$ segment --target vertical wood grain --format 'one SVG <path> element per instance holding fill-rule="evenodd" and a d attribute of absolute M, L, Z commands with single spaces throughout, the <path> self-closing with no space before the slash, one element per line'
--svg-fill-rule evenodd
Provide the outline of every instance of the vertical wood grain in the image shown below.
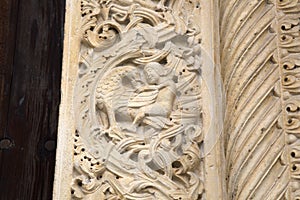
<path fill-rule="evenodd" d="M 55 146 L 57 133 L 58 110 L 60 99 L 60 89 L 62 54 L 64 13 L 65 1 L 55 0 L 17 0 L 11 1 L 5 0 L 1 2 L 1 22 L 0 65 L 1 63 L 0 75 L 0 129 L 0 199 L 6 200 L 17 199 L 51 199 L 54 173 L 55 151 Z M 8 141 L 12 142 L 7 145 Z"/>

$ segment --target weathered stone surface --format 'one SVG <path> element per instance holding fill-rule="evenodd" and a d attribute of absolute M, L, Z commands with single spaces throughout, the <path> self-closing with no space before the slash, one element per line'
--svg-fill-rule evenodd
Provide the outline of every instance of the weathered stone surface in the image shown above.
<path fill-rule="evenodd" d="M 226 111 L 224 127 L 226 154 L 227 191 L 229 199 L 299 199 L 299 174 L 296 155 L 298 139 L 300 131 L 299 126 L 299 95 L 299 84 L 297 64 L 299 60 L 299 27 L 300 5 L 299 1 L 287 0 L 253 1 L 239 1 L 225 0 L 220 3 L 221 17 L 221 50 L 222 78 L 224 82 L 224 91 L 226 95 Z"/>
<path fill-rule="evenodd" d="M 299 2 L 292 0 L 252 1 L 226 0 L 222 1 L 182 0 L 110 0 L 78 0 L 68 2 L 62 90 L 63 94 L 61 106 L 54 199 L 61 199 L 272 199 L 299 199 L 299 147 L 299 82 L 298 78 L 299 38 Z"/>
<path fill-rule="evenodd" d="M 211 10 L 207 9 L 211 3 L 201 6 L 201 1 L 111 1 L 84 0 L 70 2 L 67 11 L 63 88 L 63 96 L 61 108 L 60 125 L 56 174 L 56 185 L 54 189 L 54 198 L 97 199 L 201 199 L 209 195 L 217 197 L 222 194 L 222 182 L 218 183 L 215 191 L 205 189 L 206 182 L 220 180 L 222 170 L 216 165 L 221 159 L 220 127 L 211 127 L 213 115 L 217 119 L 222 113 L 215 114 L 215 102 L 220 98 L 215 96 L 215 72 L 212 37 L 218 37 L 211 30 L 202 28 L 204 24 L 212 24 L 216 18 L 202 20 Z"/>

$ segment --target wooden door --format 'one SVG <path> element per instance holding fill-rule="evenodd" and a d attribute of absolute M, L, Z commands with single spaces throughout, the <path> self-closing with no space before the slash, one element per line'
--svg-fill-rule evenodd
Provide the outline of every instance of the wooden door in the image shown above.
<path fill-rule="evenodd" d="M 0 3 L 0 189 L 0 199 L 6 200 L 29 199 L 51 199 L 53 183 L 57 132 L 58 111 L 60 100 L 60 87 L 63 37 L 64 11 L 65 2 L 60 0 L 1 0 Z"/>

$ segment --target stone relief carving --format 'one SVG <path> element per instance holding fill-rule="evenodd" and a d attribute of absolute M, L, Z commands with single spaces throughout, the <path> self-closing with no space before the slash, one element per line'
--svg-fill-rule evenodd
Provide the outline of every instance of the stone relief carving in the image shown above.
<path fill-rule="evenodd" d="M 199 23 L 196 17 L 200 15 L 200 2 L 196 0 L 191 1 L 177 0 L 166 1 L 136 0 L 81 0 L 82 21 L 80 32 L 82 40 L 80 54 L 80 60 L 74 100 L 75 119 L 77 128 L 74 139 L 74 165 L 73 180 L 71 192 L 73 199 L 201 199 L 204 195 L 204 176 L 202 154 L 203 137 L 202 128 L 203 121 L 202 112 L 201 48 L 200 47 L 201 39 Z"/>
<path fill-rule="evenodd" d="M 282 100 L 283 108 L 285 111 L 283 114 L 283 126 L 285 133 L 285 140 L 287 147 L 287 160 L 290 176 L 289 188 L 287 198 L 294 199 L 300 199 L 300 145 L 299 147 L 300 141 L 300 101 L 299 97 L 300 93 L 299 77 L 300 73 L 299 69 L 300 63 L 300 48 L 299 44 L 300 40 L 300 2 L 298 1 L 288 0 L 290 1 L 280 1 L 277 3 L 278 13 L 278 33 L 279 57 L 278 61 L 281 74 Z"/>
<path fill-rule="evenodd" d="M 226 170 L 228 185 L 227 191 L 229 199 L 299 199 L 299 148 L 299 81 L 298 77 L 299 53 L 299 16 L 300 3 L 296 0 L 242 1 L 225 0 L 221 2 L 221 46 L 222 52 L 221 56 L 222 72 L 227 99 L 226 104 L 227 110 L 225 120 L 225 144 L 227 168 Z"/>
<path fill-rule="evenodd" d="M 224 0 L 220 1 L 180 0 L 86 0 L 78 1 L 71 1 L 68 21 L 71 25 L 66 49 L 65 57 L 73 62 L 65 64 L 71 75 L 63 79 L 68 86 L 64 100 L 63 118 L 68 125 L 61 124 L 60 137 L 66 129 L 67 135 L 60 144 L 69 143 L 70 132 L 76 130 L 72 139 L 73 150 L 60 147 L 58 178 L 66 176 L 66 181 L 56 180 L 55 196 L 59 199 L 111 199 L 226 199 L 234 200 L 253 199 L 300 199 L 300 160 L 299 135 L 300 131 L 299 58 L 300 4 L 299 0 Z M 72 150 L 74 154 L 73 160 L 69 155 Z M 68 153 L 69 159 L 61 158 Z M 61 176 L 62 172 L 73 173 Z M 76 14 L 81 9 L 80 18 Z M 80 50 L 75 46 L 80 42 Z M 73 170 L 63 168 L 73 166 Z M 221 70 L 221 78 L 217 71 Z M 218 133 L 223 128 L 223 134 Z M 75 76 L 74 69 L 78 69 Z M 77 58 L 79 53 L 79 65 Z"/>

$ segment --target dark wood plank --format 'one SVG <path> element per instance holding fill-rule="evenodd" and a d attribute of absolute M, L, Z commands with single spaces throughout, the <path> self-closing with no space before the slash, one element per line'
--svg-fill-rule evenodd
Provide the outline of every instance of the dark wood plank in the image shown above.
<path fill-rule="evenodd" d="M 7 161 L 5 157 L 6 152 L 10 152 L 8 149 L 12 148 L 13 144 L 12 140 L 8 137 L 7 133 L 8 117 L 8 113 L 10 101 L 10 94 L 12 81 L 14 53 L 15 49 L 16 39 L 18 12 L 18 8 L 19 0 L 4 0 L 0 2 L 0 188 L 2 188 L 0 194 L 0 199 L 5 199 L 2 191 L 8 190 L 8 187 L 12 187 L 11 181 L 8 176 L 5 175 L 7 168 L 4 163 Z"/>
<path fill-rule="evenodd" d="M 16 34 L 17 29 L 18 7 L 19 0 L 4 0 L 0 2 L 0 139 L 5 138 L 6 134 L 6 129 L 8 118 L 7 119 L 8 113 L 9 102 L 10 95 L 10 91 L 12 79 L 13 68 L 13 64 Z"/>
<path fill-rule="evenodd" d="M 0 150 L 0 185 L 1 189 L 0 196 L 0 200 L 33 199 L 51 199 L 53 183 L 55 159 L 55 145 L 57 134 L 58 111 L 60 98 L 60 87 L 62 55 L 64 12 L 64 1 L 58 0 L 20 0 L 19 4 L 16 35 L 14 40 L 16 41 L 14 50 L 12 79 L 11 83 L 5 137 L 10 139 L 13 143 L 12 148 Z"/>

